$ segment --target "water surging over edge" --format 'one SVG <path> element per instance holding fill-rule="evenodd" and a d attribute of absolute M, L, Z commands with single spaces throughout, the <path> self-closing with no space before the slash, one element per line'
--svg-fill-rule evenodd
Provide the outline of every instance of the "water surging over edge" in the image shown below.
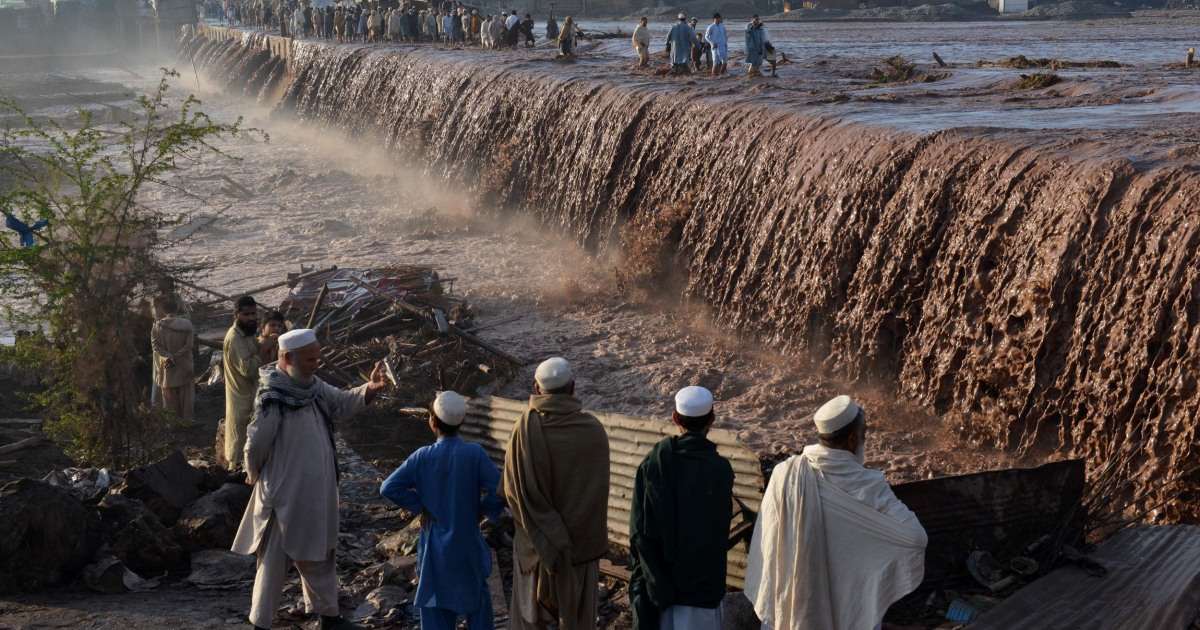
<path fill-rule="evenodd" d="M 1195 462 L 1200 426 L 1200 262 L 1199 175 L 1182 168 L 1139 169 L 1125 159 L 1080 157 L 1036 139 L 957 131 L 918 135 L 804 115 L 740 95 L 681 98 L 660 84 L 600 80 L 532 61 L 508 67 L 503 59 L 427 49 L 403 50 L 295 43 L 289 77 L 249 34 L 242 42 L 191 40 L 183 51 L 231 90 L 256 99 L 281 92 L 278 110 L 384 144 L 431 173 L 477 192 L 480 208 L 505 208 L 534 215 L 546 226 L 599 251 L 623 247 L 643 268 L 633 278 L 652 282 L 664 260 L 689 297 L 707 304 L 720 321 L 788 349 L 825 357 L 829 367 L 853 378 L 894 380 L 903 394 L 961 422 L 963 435 L 1020 451 L 1051 446 L 1088 458 L 1092 476 L 1137 479 L 1138 501 L 1158 521 L 1195 520 L 1194 503 L 1156 485 Z"/>

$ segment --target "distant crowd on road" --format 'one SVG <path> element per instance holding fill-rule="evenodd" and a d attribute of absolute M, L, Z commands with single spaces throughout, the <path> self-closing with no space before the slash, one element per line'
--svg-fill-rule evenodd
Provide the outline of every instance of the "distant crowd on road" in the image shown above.
<path fill-rule="evenodd" d="M 337 4 L 325 0 L 325 7 L 301 2 L 274 2 L 270 0 L 229 0 L 223 4 L 209 0 L 199 5 L 200 18 L 214 18 L 228 23 L 278 31 L 279 36 L 301 38 L 313 37 L 340 42 L 369 43 L 437 43 L 481 46 L 488 49 L 536 46 L 535 23 L 529 12 L 522 15 L 516 10 L 504 10 L 498 15 L 489 14 L 455 0 L 436 0 L 427 5 L 404 0 L 369 0 L 359 3 L 347 1 Z M 729 37 L 722 15 L 714 12 L 711 24 L 701 32 L 698 18 L 679 13 L 666 38 L 666 48 L 672 74 L 708 71 L 715 77 L 724 74 L 728 69 Z M 777 54 L 767 29 L 756 14 L 743 28 L 747 75 L 760 76 L 764 62 L 770 64 L 771 76 L 777 76 Z M 557 42 L 558 57 L 574 59 L 577 55 L 579 40 L 585 35 L 571 17 L 566 17 L 561 29 L 552 15 L 546 22 L 546 39 Z M 647 18 L 643 17 L 633 31 L 632 41 L 639 58 L 638 68 L 646 68 L 650 60 L 650 38 Z"/>
<path fill-rule="evenodd" d="M 523 45 L 530 47 L 535 46 L 534 22 L 530 14 L 519 15 L 516 10 L 504 10 L 498 15 L 487 14 L 456 1 L 446 0 L 429 4 L 428 8 L 413 2 L 402 2 L 398 0 L 370 0 L 362 3 L 348 2 L 318 7 L 302 3 L 274 3 L 262 0 L 248 0 L 244 2 L 228 2 L 224 7 L 203 5 L 201 16 L 220 19 L 231 25 L 251 26 L 263 29 L 278 29 L 279 36 L 301 38 L 313 37 L 341 42 L 382 43 L 418 43 L 425 42 L 482 46 L 494 49 Z M 547 24 L 547 37 L 556 39 L 561 31 L 552 17 Z"/>

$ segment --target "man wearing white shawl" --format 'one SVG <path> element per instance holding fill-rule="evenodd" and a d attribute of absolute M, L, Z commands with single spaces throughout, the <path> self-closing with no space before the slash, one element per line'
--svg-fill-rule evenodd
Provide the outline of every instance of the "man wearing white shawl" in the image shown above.
<path fill-rule="evenodd" d="M 803 452 L 776 467 L 766 490 L 749 554 L 745 591 L 766 629 L 869 630 L 880 627 L 887 607 L 917 587 L 923 578 L 926 533 L 914 514 L 897 499 L 881 473 L 863 467 L 863 447 L 866 431 L 866 414 L 847 396 L 840 396 L 826 403 L 814 416 L 821 443 L 807 446 Z"/>

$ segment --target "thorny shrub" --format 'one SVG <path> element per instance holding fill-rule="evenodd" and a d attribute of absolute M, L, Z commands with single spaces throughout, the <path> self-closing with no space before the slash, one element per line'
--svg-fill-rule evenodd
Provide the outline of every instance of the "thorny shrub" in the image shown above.
<path fill-rule="evenodd" d="M 44 218 L 50 223 L 37 233 L 35 247 L 21 247 L 15 231 L 0 232 L 0 301 L 5 319 L 15 328 L 40 331 L 20 338 L 15 349 L 18 362 L 37 373 L 43 386 L 30 400 L 45 412 L 47 429 L 78 461 L 123 468 L 152 458 L 168 439 L 169 423 L 160 411 L 150 409 L 135 373 L 142 361 L 136 348 L 145 342 L 134 334 L 134 305 L 153 292 L 161 279 L 185 277 L 200 271 L 198 266 L 170 261 L 160 254 L 180 242 L 168 230 L 190 219 L 185 215 L 168 213 L 139 201 L 147 189 L 162 186 L 186 193 L 179 173 L 207 156 L 230 157 L 213 145 L 215 141 L 256 132 L 243 126 L 240 118 L 232 124 L 218 124 L 197 109 L 201 102 L 191 96 L 174 105 L 167 100 L 168 80 L 178 75 L 165 69 L 156 88 L 137 99 L 135 120 L 99 128 L 86 111 L 78 111 L 78 126 L 68 129 L 57 123 L 35 121 L 10 102 L 0 104 L 0 211 L 31 225 Z"/>

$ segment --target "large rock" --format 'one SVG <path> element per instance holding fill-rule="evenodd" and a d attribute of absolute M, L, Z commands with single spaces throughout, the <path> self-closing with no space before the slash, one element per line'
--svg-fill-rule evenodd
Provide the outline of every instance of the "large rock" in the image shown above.
<path fill-rule="evenodd" d="M 134 571 L 144 574 L 156 574 L 179 568 L 184 558 L 184 550 L 170 530 L 165 527 L 154 513 L 141 502 L 121 495 L 109 494 L 98 505 L 104 541 L 103 555 L 112 555 Z"/>
<path fill-rule="evenodd" d="M 254 556 L 238 554 L 231 551 L 214 549 L 197 552 L 191 555 L 191 573 L 185 581 L 203 589 L 231 589 L 254 580 L 256 572 L 256 560 Z"/>
<path fill-rule="evenodd" d="M 0 488 L 0 593 L 21 590 L 32 592 L 73 576 L 91 561 L 100 543 L 99 518 L 66 490 L 28 479 L 19 479 Z"/>
<path fill-rule="evenodd" d="M 208 549 L 230 549 L 253 490 L 245 484 L 226 483 L 216 491 L 199 499 L 185 508 L 173 530 L 188 553 Z"/>
<path fill-rule="evenodd" d="M 175 451 L 162 460 L 152 465 L 131 470 L 126 475 L 124 482 L 118 491 L 121 495 L 140 500 L 155 513 L 163 524 L 169 526 L 175 523 L 183 508 L 200 497 L 200 488 L 206 480 L 204 472 L 190 465 L 181 452 Z"/>

